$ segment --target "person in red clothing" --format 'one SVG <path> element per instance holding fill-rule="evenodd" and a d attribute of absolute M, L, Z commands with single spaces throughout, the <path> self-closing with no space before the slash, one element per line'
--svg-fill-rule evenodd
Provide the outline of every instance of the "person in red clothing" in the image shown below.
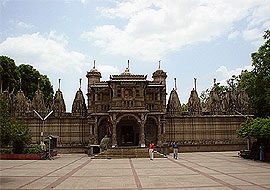
<path fill-rule="evenodd" d="M 152 141 L 151 142 L 148 148 L 150 159 L 151 160 L 153 160 L 154 156 L 154 145 Z"/>

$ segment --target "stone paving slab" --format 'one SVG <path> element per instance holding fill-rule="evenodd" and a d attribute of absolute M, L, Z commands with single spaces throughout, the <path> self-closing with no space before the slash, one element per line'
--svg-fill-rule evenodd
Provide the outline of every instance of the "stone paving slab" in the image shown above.
<path fill-rule="evenodd" d="M 251 190 L 270 189 L 270 164 L 257 161 L 247 160 L 237 157 L 237 152 L 207 152 L 185 153 L 179 154 L 179 159 L 175 160 L 170 156 L 166 159 L 155 158 L 153 161 L 145 158 L 119 159 L 92 159 L 86 155 L 82 154 L 65 154 L 59 155 L 53 160 L 40 160 L 36 161 L 30 160 L 0 160 L 0 187 L 2 190 L 25 189 L 25 190 L 56 189 L 74 190 L 79 189 L 100 189 L 107 190 L 112 189 L 119 190 L 126 189 L 130 190 L 141 189 L 175 189 L 196 190 L 200 189 L 207 190 L 238 190 L 242 189 L 247 190 Z"/>

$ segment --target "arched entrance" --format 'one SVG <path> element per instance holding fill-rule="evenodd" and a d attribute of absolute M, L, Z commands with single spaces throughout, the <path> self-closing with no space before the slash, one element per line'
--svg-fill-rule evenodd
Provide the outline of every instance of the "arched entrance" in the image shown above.
<path fill-rule="evenodd" d="M 98 143 L 99 145 L 102 139 L 103 137 L 104 139 L 105 135 L 108 135 L 108 125 L 107 121 L 108 119 L 107 117 L 104 117 L 100 118 L 100 119 L 98 123 Z"/>
<path fill-rule="evenodd" d="M 130 115 L 128 115 L 121 118 L 117 125 L 117 145 L 120 146 L 138 146 L 139 144 L 139 124 L 134 116 Z"/>
<path fill-rule="evenodd" d="M 157 123 L 156 118 L 152 116 L 153 117 L 148 117 L 145 125 L 145 132 L 146 144 L 149 145 L 152 140 L 154 144 L 157 144 Z"/>

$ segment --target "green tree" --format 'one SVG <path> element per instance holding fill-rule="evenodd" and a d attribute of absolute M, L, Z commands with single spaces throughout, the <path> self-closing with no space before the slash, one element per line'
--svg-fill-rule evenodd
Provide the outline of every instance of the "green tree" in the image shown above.
<path fill-rule="evenodd" d="M 22 89 L 24 92 L 26 97 L 30 98 L 28 99 L 33 99 L 35 93 L 38 88 L 38 79 L 40 79 L 40 90 L 41 90 L 44 97 L 45 104 L 48 105 L 52 102 L 53 98 L 53 88 L 47 76 L 48 75 L 42 75 L 35 69 L 30 65 L 26 65 L 22 64 L 18 66 L 17 69 L 20 74 L 22 81 Z"/>
<path fill-rule="evenodd" d="M 258 117 L 265 117 L 270 116 L 270 30 L 266 30 L 264 35 L 265 43 L 259 48 L 257 52 L 251 54 L 252 60 L 252 64 L 255 68 L 250 72 L 244 71 L 240 77 L 241 81 L 240 82 L 240 86 L 245 89 L 250 99 L 250 103 L 255 115 Z"/>
<path fill-rule="evenodd" d="M 17 70 L 17 68 L 13 59 L 11 59 L 5 56 L 0 56 L 0 76 L 1 80 L 3 83 L 3 89 L 7 89 L 8 85 L 11 91 L 14 86 L 17 90 L 18 88 L 18 83 L 20 76 L 20 75 Z"/>
<path fill-rule="evenodd" d="M 12 146 L 13 148 L 13 152 L 16 153 L 22 153 L 24 149 L 25 145 L 26 145 L 31 142 L 31 137 L 30 132 L 28 126 L 24 125 L 23 122 L 10 117 L 8 110 L 7 104 L 1 96 L 0 97 L 0 146 Z"/>
<path fill-rule="evenodd" d="M 17 67 L 15 64 L 14 60 L 11 59 L 5 56 L 0 56 L 0 70 L 1 80 L 3 80 L 3 89 L 7 89 L 7 85 L 9 82 L 9 91 L 11 91 L 14 87 L 15 91 L 19 90 L 20 84 L 20 77 L 22 81 L 22 90 L 24 91 L 25 95 L 27 98 L 32 100 L 34 96 L 34 94 L 38 88 L 38 80 L 40 77 L 40 90 L 41 90 L 44 97 L 45 103 L 48 106 L 52 102 L 53 98 L 53 88 L 49 79 L 46 75 L 42 75 L 35 69 L 30 65 L 28 65 L 22 64 Z"/>
<path fill-rule="evenodd" d="M 266 118 L 251 118 L 247 119 L 243 124 L 242 122 L 240 129 L 239 129 L 236 131 L 237 137 L 246 138 L 255 137 L 253 138 L 260 139 L 270 139 L 270 117 Z"/>

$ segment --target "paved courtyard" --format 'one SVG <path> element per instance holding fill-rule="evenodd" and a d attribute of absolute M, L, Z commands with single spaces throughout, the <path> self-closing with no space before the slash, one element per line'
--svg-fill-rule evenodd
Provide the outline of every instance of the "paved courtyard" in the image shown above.
<path fill-rule="evenodd" d="M 34 161 L 28 160 L 19 160 L 15 161 L 9 160 L 0 160 L 1 168 L 0 167 L 1 176 L 1 189 L 5 190 L 20 189 L 69 189 L 73 190 L 78 189 L 157 189 L 197 189 L 214 190 L 240 189 L 251 190 L 270 189 L 270 164 L 257 161 L 246 160 L 237 157 L 237 152 L 202 152 L 198 153 L 184 153 L 180 154 L 179 160 L 175 160 L 170 157 L 167 159 L 154 159 L 154 162 L 147 159 L 122 159 L 100 160 L 92 160 L 84 154 L 64 154 L 57 156 L 55 160 L 40 160 Z"/>

